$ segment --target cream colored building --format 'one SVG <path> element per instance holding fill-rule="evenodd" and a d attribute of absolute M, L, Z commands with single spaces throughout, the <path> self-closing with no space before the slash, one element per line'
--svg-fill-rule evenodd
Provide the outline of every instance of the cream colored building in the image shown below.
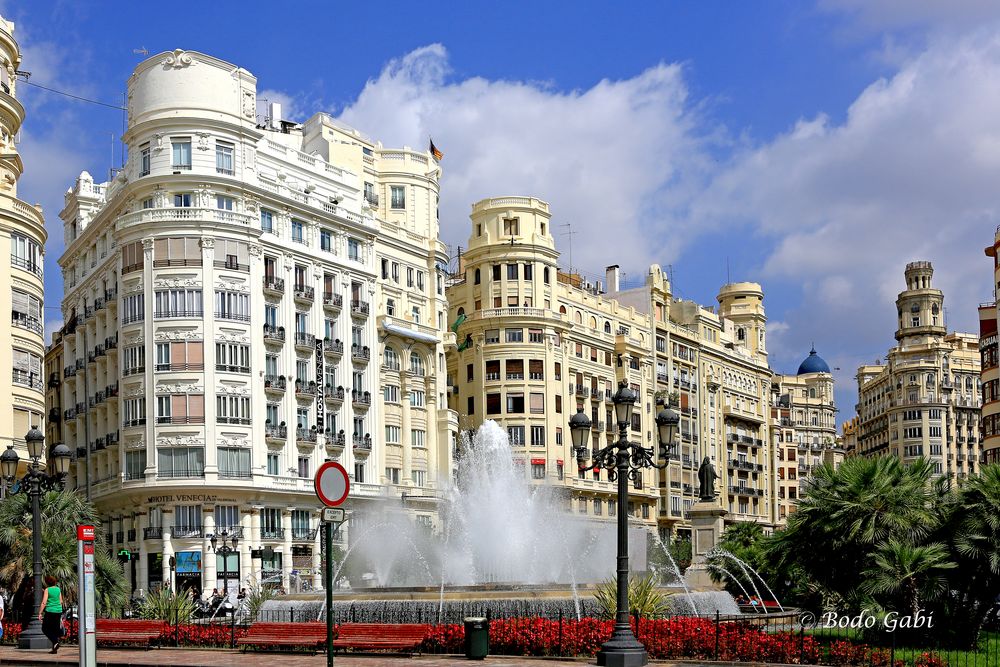
<path fill-rule="evenodd" d="M 984 463 L 1000 463 L 1000 365 L 998 365 L 998 322 L 1000 313 L 997 306 L 996 294 L 1000 289 L 1000 227 L 995 234 L 993 244 L 985 248 L 985 254 L 990 257 L 993 265 L 994 301 L 979 305 L 980 333 L 979 345 L 981 364 L 982 406 L 981 431 Z"/>
<path fill-rule="evenodd" d="M 855 416 L 842 424 L 840 440 L 842 448 L 846 456 L 851 456 L 856 454 L 858 446 L 858 439 L 857 441 L 858 431 L 859 417 Z"/>
<path fill-rule="evenodd" d="M 63 359 L 63 345 L 61 331 L 54 331 L 52 337 L 51 342 L 46 349 L 44 359 L 44 373 L 46 378 L 45 399 L 45 405 L 48 413 L 45 427 L 45 437 L 49 447 L 64 441 L 62 426 L 63 418 L 61 390 L 65 366 Z"/>
<path fill-rule="evenodd" d="M 515 459 L 529 480 L 566 487 L 568 509 L 580 515 L 608 521 L 616 516 L 616 485 L 608 481 L 607 472 L 578 472 L 567 421 L 580 408 L 592 420 L 591 449 L 598 449 L 618 438 L 611 399 L 619 381 L 627 381 L 640 397 L 631 424 L 630 437 L 649 447 L 655 430 L 652 419 L 655 384 L 652 364 L 646 353 L 651 339 L 646 314 L 605 297 L 583 284 L 579 276 L 560 273 L 547 202 L 529 197 L 501 197 L 479 201 L 472 206 L 472 230 L 468 249 L 460 257 L 460 270 L 447 289 L 450 322 L 457 322 L 458 350 L 448 355 L 448 381 L 455 387 L 450 398 L 462 429 L 474 429 L 485 420 L 494 419 L 508 431 Z M 630 492 L 630 514 L 637 520 L 654 526 L 658 495 L 655 472 L 651 469 L 644 472 L 641 487 Z"/>
<path fill-rule="evenodd" d="M 383 506 L 386 498 L 435 497 L 449 464 L 455 419 L 437 408 L 444 390 L 442 306 L 435 268 L 440 259 L 435 208 L 439 172 L 428 154 L 405 149 L 391 152 L 318 114 L 303 125 L 281 119 L 279 106 L 271 104 L 264 122 L 258 121 L 256 78 L 248 71 L 204 54 L 176 49 L 141 62 L 128 82 L 128 161 L 112 182 L 100 184 L 84 172 L 66 196 L 63 313 L 65 439 L 79 453 L 74 478 L 105 516 L 110 543 L 141 554 L 131 585 L 144 590 L 168 581 L 170 556 L 177 558 L 176 585 L 210 588 L 257 578 L 295 590 L 320 587 L 319 503 L 312 488 L 314 471 L 326 459 L 342 463 L 352 479 L 348 511 Z M 431 395 L 425 405 L 408 410 L 382 404 L 380 357 L 386 339 L 408 344 L 423 373 L 408 364 L 407 382 Z M 423 275 L 423 286 L 405 289 L 411 318 L 389 327 L 381 309 L 380 262 L 390 256 Z M 386 419 L 401 419 L 408 414 L 413 431 L 425 430 L 423 442 L 385 443 Z M 242 536 L 238 554 L 225 560 L 209 552 L 208 536 L 224 532 Z M 424 474 L 387 480 L 386 469 L 405 457 Z M 419 521 L 433 522 L 434 501 L 406 502 Z M 397 185 L 409 189 L 400 206 L 381 205 Z"/>
<path fill-rule="evenodd" d="M 43 358 L 45 354 L 43 332 L 43 254 L 47 235 L 40 207 L 30 205 L 18 198 L 17 185 L 24 168 L 15 143 L 26 115 L 24 108 L 17 98 L 17 80 L 14 72 L 20 68 L 21 56 L 14 34 L 15 28 L 12 22 L 0 18 L 0 141 L 3 149 L 0 155 L 0 248 L 10 259 L 4 266 L 0 280 L 0 308 L 13 314 L 10 326 L 0 328 L 0 348 L 12 369 L 3 395 L 9 397 L 0 420 L 0 452 L 13 444 L 21 459 L 23 469 L 28 459 L 23 437 L 33 425 L 44 429 L 45 406 Z"/>
<path fill-rule="evenodd" d="M 944 294 L 932 286 L 933 268 L 929 261 L 907 263 L 905 274 L 906 288 L 897 298 L 897 345 L 889 350 L 886 363 L 861 366 L 857 373 L 859 392 L 856 454 L 865 456 L 889 454 L 908 462 L 922 456 L 931 460 L 938 474 L 961 479 L 978 471 L 982 454 L 979 432 L 981 398 L 979 337 L 973 334 L 947 332 L 944 320 Z"/>
<path fill-rule="evenodd" d="M 838 468 L 844 457 L 844 450 L 837 441 L 836 414 L 833 393 L 833 378 L 827 363 L 812 349 L 809 355 L 801 364 L 796 375 L 776 375 L 772 392 L 771 426 L 777 451 L 778 481 L 778 519 L 782 520 L 795 511 L 797 500 L 803 496 L 814 469 L 825 464 Z"/>
<path fill-rule="evenodd" d="M 614 440 L 612 396 L 620 379 L 626 379 L 640 396 L 629 437 L 647 447 L 657 447 L 654 420 L 657 399 L 673 399 L 681 413 L 678 441 L 666 470 L 645 472 L 643 489 L 632 489 L 632 516 L 667 535 L 690 536 L 685 512 L 698 498 L 697 467 L 707 455 L 721 477 L 716 485 L 729 520 L 751 520 L 773 527 L 777 516 L 774 452 L 768 426 L 771 373 L 767 366 L 763 296 L 756 283 L 727 284 L 719 293 L 719 311 L 672 298 L 669 283 L 658 265 L 651 267 L 643 287 L 621 291 L 619 267 L 609 267 L 604 285 L 559 272 L 548 204 L 528 196 L 487 199 L 473 204 L 472 233 L 457 276 L 447 290 L 451 322 L 462 321 L 456 332 L 460 350 L 448 357 L 449 380 L 455 385 L 451 405 L 459 412 L 461 428 L 473 428 L 486 419 L 495 419 L 508 429 L 516 457 L 532 480 L 566 487 L 571 510 L 594 519 L 613 519 L 614 488 L 604 473 L 576 472 L 567 424 L 576 407 L 583 408 L 593 423 L 592 444 L 600 447 Z"/>

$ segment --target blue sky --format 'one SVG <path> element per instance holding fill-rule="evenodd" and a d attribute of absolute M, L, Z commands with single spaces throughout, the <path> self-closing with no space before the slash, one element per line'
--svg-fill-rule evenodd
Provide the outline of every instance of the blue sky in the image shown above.
<path fill-rule="evenodd" d="M 640 280 L 651 262 L 672 266 L 676 294 L 710 305 L 725 277 L 762 282 L 769 319 L 771 363 L 778 372 L 793 372 L 813 341 L 837 372 L 841 419 L 853 414 L 855 366 L 882 356 L 893 342 L 894 300 L 906 261 L 930 258 L 935 264 L 953 328 L 976 331 L 976 302 L 992 299 L 990 267 L 982 253 L 999 219 L 1000 147 L 1000 7 L 987 0 L 857 0 L 615 3 L 579 2 L 345 3 L 172 2 L 169 10 L 140 2 L 0 1 L 0 11 L 15 22 L 31 82 L 118 105 L 129 73 L 144 55 L 179 48 L 203 51 L 240 65 L 257 76 L 260 96 L 283 102 L 288 116 L 301 121 L 319 109 L 330 112 L 389 145 L 424 147 L 429 133 L 443 151 L 442 234 L 451 246 L 465 245 L 469 204 L 490 195 L 533 194 L 551 202 L 556 226 L 571 223 L 574 265 L 587 274 L 600 275 L 607 264 L 620 263 L 630 280 Z M 21 86 L 18 91 L 29 112 L 21 144 L 27 172 L 21 182 L 21 197 L 44 205 L 51 236 L 45 263 L 49 326 L 59 323 L 62 194 L 83 169 L 102 181 L 120 154 L 121 112 Z"/>

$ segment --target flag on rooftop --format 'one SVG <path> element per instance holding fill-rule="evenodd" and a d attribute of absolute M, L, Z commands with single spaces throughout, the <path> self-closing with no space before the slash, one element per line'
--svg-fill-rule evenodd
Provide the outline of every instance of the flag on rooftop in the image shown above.
<path fill-rule="evenodd" d="M 435 160 L 439 161 L 443 158 L 443 154 L 435 145 L 432 138 L 430 140 L 429 151 L 433 156 Z"/>

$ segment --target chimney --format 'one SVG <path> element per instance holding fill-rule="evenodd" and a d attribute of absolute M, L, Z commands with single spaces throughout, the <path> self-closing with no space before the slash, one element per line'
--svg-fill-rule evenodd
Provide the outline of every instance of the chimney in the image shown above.
<path fill-rule="evenodd" d="M 281 129 L 281 113 L 282 111 L 281 104 L 276 102 L 270 102 L 270 124 L 273 129 Z"/>
<path fill-rule="evenodd" d="M 613 265 L 606 267 L 606 275 L 607 293 L 617 293 L 620 289 L 620 269 L 619 265 Z"/>

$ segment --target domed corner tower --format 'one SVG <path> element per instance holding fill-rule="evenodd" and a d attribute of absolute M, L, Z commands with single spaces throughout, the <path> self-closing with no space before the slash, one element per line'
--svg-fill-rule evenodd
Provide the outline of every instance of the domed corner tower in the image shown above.
<path fill-rule="evenodd" d="M 758 283 L 751 282 L 728 283 L 721 288 L 717 298 L 719 305 L 719 314 L 722 319 L 732 322 L 734 329 L 734 340 L 737 345 L 744 347 L 753 354 L 767 355 L 765 330 L 766 316 L 763 304 L 763 291 Z"/>
<path fill-rule="evenodd" d="M 819 356 L 815 348 L 816 347 L 812 347 L 808 357 L 801 362 L 796 375 L 802 375 L 818 373 L 831 374 L 830 368 L 823 358 Z"/>
<path fill-rule="evenodd" d="M 933 267 L 930 261 L 916 261 L 906 264 L 905 275 L 907 288 L 899 294 L 896 302 L 898 328 L 895 335 L 896 341 L 914 343 L 943 337 L 947 332 L 944 322 L 943 309 L 944 296 L 942 291 L 932 287 Z"/>

